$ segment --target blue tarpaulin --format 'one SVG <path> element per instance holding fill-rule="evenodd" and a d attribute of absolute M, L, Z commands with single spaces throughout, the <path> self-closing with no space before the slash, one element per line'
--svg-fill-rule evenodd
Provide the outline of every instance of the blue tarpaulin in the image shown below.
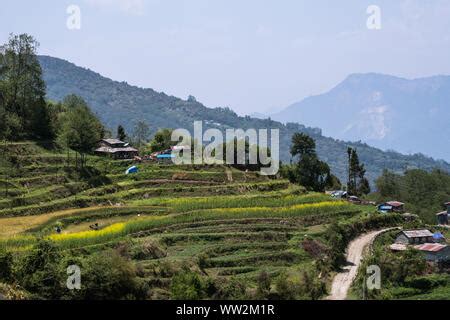
<path fill-rule="evenodd" d="M 162 155 L 158 155 L 157 158 L 160 159 L 168 159 L 175 158 L 175 155 L 171 154 L 160 154 Z"/>
<path fill-rule="evenodd" d="M 437 232 L 435 234 L 434 232 L 433 238 L 437 240 L 443 239 L 445 237 L 441 234 L 443 233 Z"/>
<path fill-rule="evenodd" d="M 138 173 L 139 170 L 137 166 L 133 166 L 129 168 L 128 168 L 125 173 L 128 174 Z"/>

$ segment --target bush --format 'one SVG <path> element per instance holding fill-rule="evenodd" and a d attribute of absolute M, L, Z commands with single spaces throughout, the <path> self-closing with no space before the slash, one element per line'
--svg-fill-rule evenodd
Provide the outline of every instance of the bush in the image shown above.
<path fill-rule="evenodd" d="M 0 282 L 10 282 L 11 279 L 12 281 L 12 276 L 13 258 L 11 253 L 9 252 L 4 251 L 0 249 Z"/>
<path fill-rule="evenodd" d="M 270 276 L 267 272 L 263 270 L 258 274 L 257 281 L 257 289 L 256 293 L 257 299 L 265 299 L 269 297 L 271 288 L 271 284 L 272 280 Z"/>
<path fill-rule="evenodd" d="M 136 276 L 136 270 L 134 264 L 122 257 L 114 250 L 107 251 L 95 254 L 83 261 L 82 274 L 82 288 L 80 292 L 76 293 L 78 298 L 89 300 L 95 300 L 144 299 L 147 297 L 148 289 L 145 284 L 140 281 Z"/>
<path fill-rule="evenodd" d="M 64 277 L 65 271 L 61 266 L 61 255 L 57 246 L 52 242 L 43 240 L 39 240 L 35 246 L 29 251 L 26 254 L 19 263 L 16 279 L 23 288 L 40 297 L 47 299 L 60 299 L 63 292 L 65 281 Z"/>
<path fill-rule="evenodd" d="M 448 284 L 450 284 L 450 276 L 448 275 L 434 275 L 430 276 L 427 276 L 406 278 L 405 285 L 412 288 L 419 289 L 422 291 L 428 291 L 440 286 L 444 286 Z"/>
<path fill-rule="evenodd" d="M 171 295 L 172 299 L 177 300 L 199 300 L 204 299 L 207 295 L 207 283 L 196 273 L 192 271 L 186 269 L 173 276 L 171 286 Z"/>
<path fill-rule="evenodd" d="M 288 274 L 284 273 L 281 273 L 277 278 L 275 282 L 275 287 L 277 295 L 277 298 L 281 300 L 295 300 L 299 297 L 301 290 L 299 283 L 295 283 L 294 281 L 290 280 Z"/>

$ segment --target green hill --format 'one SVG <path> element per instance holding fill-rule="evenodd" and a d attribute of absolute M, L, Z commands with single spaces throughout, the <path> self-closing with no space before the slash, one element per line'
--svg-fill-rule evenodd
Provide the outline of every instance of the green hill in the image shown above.
<path fill-rule="evenodd" d="M 130 298 L 135 291 L 130 284 L 141 283 L 145 289 L 137 297 L 147 299 L 167 299 L 181 297 L 173 287 L 178 275 L 187 267 L 209 282 L 208 289 L 198 298 L 249 299 L 274 293 L 256 291 L 262 272 L 266 272 L 281 298 L 317 298 L 325 294 L 325 286 L 330 280 L 330 262 L 324 263 L 325 253 L 335 250 L 327 240 L 329 224 L 338 221 L 362 225 L 367 221 L 390 224 L 396 221 L 394 216 L 367 215 L 375 210 L 373 206 L 358 206 L 342 201 L 335 201 L 325 194 L 307 193 L 302 187 L 291 185 L 287 180 L 276 180 L 223 166 L 179 166 L 149 162 L 139 164 L 140 172 L 134 175 L 123 174 L 132 161 L 115 161 L 89 155 L 85 170 L 81 172 L 73 167 L 73 153 L 69 161 L 66 153 L 46 150 L 31 142 L 19 142 L 0 146 L 0 151 L 11 158 L 14 170 L 0 166 L 0 182 L 3 187 L 0 193 L 0 262 L 9 267 L 0 276 L 0 294 L 18 299 L 29 294 L 15 291 L 8 286 L 16 281 L 35 298 L 62 299 L 109 299 Z M 54 244 L 47 244 L 46 250 L 53 250 L 61 258 L 47 262 L 45 270 L 37 272 L 38 276 L 31 279 L 17 268 L 34 255 L 36 245 L 46 246 L 38 239 L 50 239 Z M 67 261 L 77 261 L 83 268 L 83 287 L 88 291 L 72 292 L 65 289 L 65 281 L 57 281 L 53 286 L 42 286 L 40 279 L 52 274 L 57 278 L 66 276 Z M 114 293 L 107 293 L 109 284 L 99 287 L 96 274 L 106 278 L 109 273 L 119 272 L 124 265 L 130 276 L 125 279 L 130 286 L 118 288 L 118 282 L 110 281 Z M 321 280 L 312 282 L 316 290 L 285 290 L 286 286 L 274 285 L 279 276 L 290 283 L 302 283 L 310 278 L 318 278 L 319 272 L 323 272 Z M 98 270 L 94 267 L 113 253 L 120 254 L 108 266 Z M 11 253 L 10 260 L 5 252 Z"/>
<path fill-rule="evenodd" d="M 90 70 L 82 68 L 61 59 L 40 55 L 39 60 L 43 69 L 44 79 L 47 85 L 47 94 L 49 99 L 56 100 L 62 100 L 67 94 L 77 94 L 85 99 L 107 127 L 113 130 L 120 124 L 130 131 L 137 120 L 144 120 L 151 126 L 153 133 L 159 128 L 182 128 L 191 129 L 194 121 L 204 120 L 204 128 L 218 128 L 222 130 L 229 128 L 240 128 L 244 129 L 253 128 L 276 128 L 280 129 L 281 158 L 285 163 L 290 161 L 289 149 L 291 136 L 296 132 L 301 131 L 309 134 L 316 140 L 318 153 L 321 159 L 329 163 L 333 172 L 342 180 L 346 181 L 347 158 L 346 154 L 347 146 L 357 148 L 361 159 L 366 165 L 368 178 L 372 181 L 386 168 L 396 172 L 402 172 L 408 168 L 418 168 L 429 170 L 437 167 L 450 172 L 450 164 L 443 161 L 437 161 L 421 154 L 411 155 L 405 155 L 395 152 L 385 152 L 361 143 L 351 143 L 324 137 L 320 129 L 316 128 L 309 128 L 296 123 L 283 124 L 269 119 L 262 120 L 247 116 L 241 117 L 228 108 L 208 108 L 193 99 L 184 100 L 148 89 L 135 87 L 123 82 L 116 82 Z"/>

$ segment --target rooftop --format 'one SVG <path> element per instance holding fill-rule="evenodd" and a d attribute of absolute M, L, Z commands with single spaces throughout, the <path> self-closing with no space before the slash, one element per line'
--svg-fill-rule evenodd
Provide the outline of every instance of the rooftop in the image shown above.
<path fill-rule="evenodd" d="M 94 151 L 99 152 L 111 153 L 122 152 L 138 152 L 138 150 L 134 148 L 130 147 L 120 148 L 115 148 L 101 147 L 97 149 Z"/>
<path fill-rule="evenodd" d="M 394 207 L 399 207 L 404 205 L 404 203 L 397 201 L 388 201 L 390 202 L 386 202 L 386 204 L 391 206 Z"/>
<path fill-rule="evenodd" d="M 391 245 L 390 244 L 390 249 L 394 251 L 403 251 L 407 250 L 407 245 L 403 244 L 400 244 L 396 243 Z"/>
<path fill-rule="evenodd" d="M 426 243 L 424 244 L 415 246 L 415 248 L 421 251 L 432 252 L 438 252 L 446 248 L 448 246 L 446 245 L 435 243 Z"/>
<path fill-rule="evenodd" d="M 431 237 L 434 235 L 428 230 L 425 229 L 421 230 L 411 230 L 401 231 L 409 238 L 427 237 Z"/>
<path fill-rule="evenodd" d="M 124 144 L 126 143 L 118 139 L 103 139 L 101 140 L 109 144 Z"/>

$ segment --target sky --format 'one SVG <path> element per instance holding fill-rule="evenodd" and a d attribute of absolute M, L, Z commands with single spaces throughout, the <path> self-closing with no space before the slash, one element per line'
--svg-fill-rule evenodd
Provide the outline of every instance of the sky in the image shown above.
<path fill-rule="evenodd" d="M 186 99 L 190 94 L 209 107 L 230 107 L 239 114 L 272 113 L 306 97 L 328 91 L 352 73 L 371 72 L 383 73 L 409 78 L 415 78 L 450 73 L 450 0 L 308 0 L 40 0 L 2 0 L 0 11 L 0 43 L 5 43 L 10 33 L 30 33 L 40 42 L 39 53 L 64 59 L 97 72 L 111 79 L 155 90 Z M 72 4 L 80 9 L 80 29 L 69 29 L 66 21 L 74 15 L 67 11 Z M 367 22 L 373 13 L 366 12 L 370 5 L 379 7 L 380 29 L 368 29 Z"/>

